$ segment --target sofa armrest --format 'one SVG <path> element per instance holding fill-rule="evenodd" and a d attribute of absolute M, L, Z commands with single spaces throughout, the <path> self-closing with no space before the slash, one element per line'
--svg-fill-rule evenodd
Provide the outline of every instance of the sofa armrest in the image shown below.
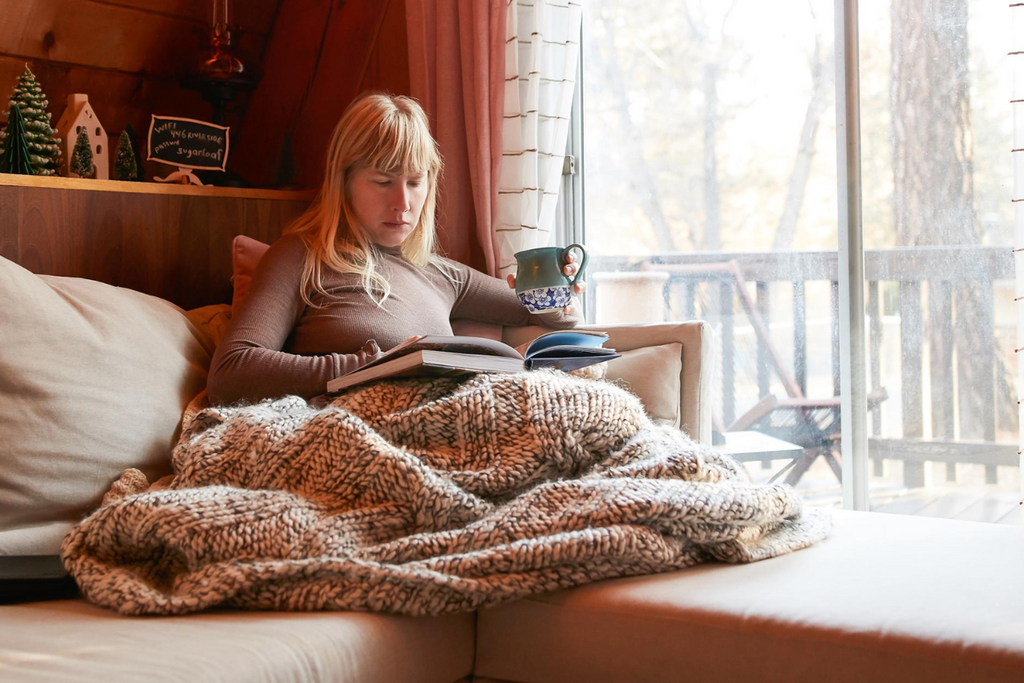
<path fill-rule="evenodd" d="M 665 381 L 677 382 L 679 397 L 676 425 L 698 442 L 709 445 L 711 441 L 711 395 L 712 351 L 710 327 L 704 320 L 675 323 L 627 324 L 607 325 L 587 325 L 582 328 L 600 330 L 609 334 L 608 346 L 627 356 L 632 352 L 658 348 L 672 350 L 674 343 L 679 345 L 681 367 L 677 379 L 673 377 Z M 610 369 L 614 363 L 626 369 L 621 377 L 628 383 L 649 383 L 651 377 L 657 377 L 658 368 L 644 362 L 640 365 L 623 363 L 624 358 L 609 363 Z M 502 340 L 513 346 L 519 346 L 547 331 L 539 326 L 504 328 Z M 648 354 L 649 359 L 665 358 L 664 354 Z"/>

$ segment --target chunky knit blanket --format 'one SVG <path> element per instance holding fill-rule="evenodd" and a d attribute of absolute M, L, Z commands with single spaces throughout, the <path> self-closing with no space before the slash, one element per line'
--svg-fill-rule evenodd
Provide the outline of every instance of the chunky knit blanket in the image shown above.
<path fill-rule="evenodd" d="M 169 486 L 151 488 L 138 471 L 125 473 L 99 509 L 69 533 L 62 550 L 65 563 L 87 599 L 126 614 L 178 614 L 218 606 L 287 610 L 350 609 L 422 615 L 467 611 L 532 594 L 617 577 L 675 570 L 708 560 L 748 563 L 802 548 L 826 536 L 828 517 L 802 508 L 798 496 L 786 486 L 752 484 L 738 462 L 694 443 L 679 430 L 653 425 L 636 397 L 608 382 L 584 380 L 550 370 L 525 373 L 389 382 L 355 388 L 324 405 L 314 405 L 292 396 L 251 406 L 211 407 L 189 411 L 173 456 L 175 474 Z"/>

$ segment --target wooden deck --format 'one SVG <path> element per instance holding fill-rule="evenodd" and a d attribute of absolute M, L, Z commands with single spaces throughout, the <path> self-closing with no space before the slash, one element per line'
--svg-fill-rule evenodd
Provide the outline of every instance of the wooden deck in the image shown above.
<path fill-rule="evenodd" d="M 957 485 L 974 486 L 959 479 L 962 462 L 983 466 L 983 484 L 1019 490 L 1020 485 L 1003 481 L 1007 468 L 1018 469 L 1016 402 L 1010 368 L 1016 365 L 1011 327 L 997 320 L 997 311 L 1005 311 L 1014 275 L 1013 252 L 1007 245 L 951 245 L 864 249 L 864 260 L 870 345 L 864 362 L 869 393 L 880 397 L 869 402 L 869 450 L 876 463 L 899 461 L 900 483 L 918 489 L 948 479 L 932 475 L 932 463 L 946 463 Z M 810 437 L 785 435 L 801 432 L 804 425 L 830 434 L 837 427 L 839 406 L 828 403 L 840 394 L 839 257 L 835 250 L 802 251 L 778 250 L 765 252 L 677 252 L 653 254 L 645 258 L 593 255 L 589 264 L 595 287 L 588 299 L 589 318 L 599 322 L 597 300 L 616 295 L 617 281 L 602 282 L 601 273 L 647 275 L 654 291 L 661 287 L 663 320 L 707 319 L 714 328 L 716 387 L 712 410 L 718 431 L 759 428 L 748 413 L 772 396 L 783 402 L 803 402 L 803 419 L 775 407 L 760 416 L 772 415 L 772 425 L 761 426 L 779 438 L 807 443 Z M 955 311 L 971 310 L 970 333 L 953 324 Z"/>
<path fill-rule="evenodd" d="M 905 487 L 898 481 L 901 477 L 892 474 L 884 477 L 872 477 L 869 484 L 869 501 L 872 512 L 913 515 L 1002 524 L 1024 525 L 1024 498 L 1018 486 L 1014 488 L 985 484 L 983 473 L 977 477 L 961 476 L 957 482 L 933 481 L 922 487 Z M 808 504 L 819 507 L 842 507 L 842 488 L 827 465 L 820 458 L 801 479 L 796 488 Z M 755 481 L 766 482 L 789 461 L 774 460 L 767 463 L 748 462 L 744 465 Z"/>

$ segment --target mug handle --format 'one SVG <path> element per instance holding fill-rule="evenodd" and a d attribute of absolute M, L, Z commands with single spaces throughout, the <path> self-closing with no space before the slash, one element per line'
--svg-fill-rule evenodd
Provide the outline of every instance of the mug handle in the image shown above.
<path fill-rule="evenodd" d="M 575 277 L 570 281 L 569 285 L 571 286 L 575 285 L 584 272 L 588 259 L 588 255 L 584 246 L 577 243 L 569 245 L 563 249 L 560 255 L 561 259 L 564 263 L 567 263 L 567 254 L 574 248 L 578 249 L 581 254 L 581 261 L 577 270 Z"/>

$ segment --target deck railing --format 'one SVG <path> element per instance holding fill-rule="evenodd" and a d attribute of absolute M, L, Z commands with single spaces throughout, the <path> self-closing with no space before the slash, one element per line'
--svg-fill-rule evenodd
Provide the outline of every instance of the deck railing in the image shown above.
<path fill-rule="evenodd" d="M 887 294 L 886 318 L 898 322 L 901 435 L 896 439 L 883 437 L 881 416 L 885 402 L 873 409 L 869 452 L 878 473 L 884 459 L 902 460 L 906 486 L 923 485 L 925 462 L 947 462 L 947 479 L 956 480 L 956 463 L 983 464 L 987 483 L 997 483 L 997 466 L 1020 466 L 1016 445 L 996 442 L 1000 407 L 997 403 L 1013 373 L 1006 370 L 1014 359 L 998 350 L 994 294 L 997 281 L 1013 280 L 1014 264 L 1010 247 L 959 246 L 876 249 L 865 251 L 869 340 L 869 390 L 883 388 L 882 357 L 884 339 L 883 296 Z M 776 381 L 789 393 L 808 394 L 807 282 L 830 283 L 831 370 L 833 395 L 839 394 L 838 255 L 833 251 L 763 252 L 665 253 L 642 259 L 591 256 L 592 295 L 588 299 L 590 318 L 623 282 L 606 273 L 631 273 L 661 291 L 663 320 L 714 317 L 717 323 L 722 402 L 717 411 L 719 424 L 727 427 L 737 415 L 736 372 L 740 351 L 736 345 L 737 322 L 756 333 L 757 394 L 767 396 Z M 784 287 L 791 288 L 792 358 L 784 358 L 770 338 L 773 292 Z M 930 405 L 931 438 L 925 440 L 925 394 Z M 958 372 L 958 367 L 969 362 L 973 367 L 969 376 Z M 954 317 L 971 332 L 955 329 Z"/>

